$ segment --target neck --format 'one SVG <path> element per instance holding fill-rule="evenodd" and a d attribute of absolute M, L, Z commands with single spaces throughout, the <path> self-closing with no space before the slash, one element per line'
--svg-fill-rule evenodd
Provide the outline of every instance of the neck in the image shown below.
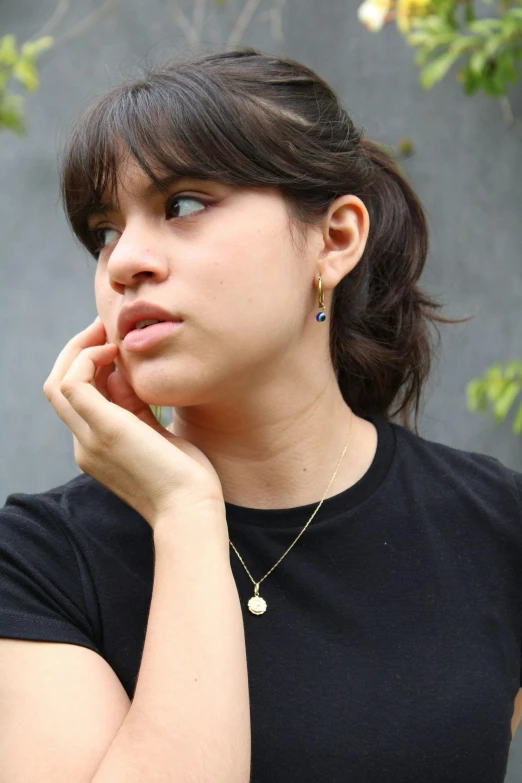
<path fill-rule="evenodd" d="M 173 409 L 173 431 L 200 449 L 211 461 L 220 479 L 225 501 L 239 506 L 262 509 L 288 508 L 317 503 L 321 500 L 336 469 L 348 438 L 348 444 L 343 460 L 326 496 L 331 497 L 354 485 L 367 471 L 374 457 L 377 445 L 377 435 L 373 424 L 353 415 L 344 400 L 333 375 L 324 388 L 307 397 L 303 395 L 276 394 L 270 401 L 266 394 L 259 398 L 215 406 L 177 408 Z"/>

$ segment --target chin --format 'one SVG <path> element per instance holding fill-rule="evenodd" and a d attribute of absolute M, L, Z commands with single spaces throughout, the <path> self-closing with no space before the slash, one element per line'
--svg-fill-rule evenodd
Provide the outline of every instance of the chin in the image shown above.
<path fill-rule="evenodd" d="M 188 407 L 207 404 L 215 398 L 216 390 L 215 385 L 210 382 L 210 372 L 205 377 L 201 362 L 180 359 L 182 357 L 172 360 L 165 356 L 142 359 L 130 363 L 124 359 L 120 368 L 126 380 L 133 388 L 137 396 L 146 404 L 164 407 Z"/>
<path fill-rule="evenodd" d="M 182 385 L 179 381 L 175 384 L 174 379 L 164 379 L 163 382 L 157 377 L 139 378 L 135 376 L 132 380 L 128 379 L 133 387 L 136 394 L 142 401 L 149 405 L 164 407 L 188 407 L 202 403 L 202 390 L 195 384 L 186 383 Z"/>

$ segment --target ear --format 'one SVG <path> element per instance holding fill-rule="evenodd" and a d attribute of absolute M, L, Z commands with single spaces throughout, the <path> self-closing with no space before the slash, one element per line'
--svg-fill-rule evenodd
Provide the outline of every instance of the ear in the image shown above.
<path fill-rule="evenodd" d="M 343 195 L 335 200 L 330 206 L 328 213 L 322 224 L 323 247 L 318 256 L 319 272 L 321 276 L 323 286 L 326 291 L 332 290 L 358 263 L 365 249 L 369 231 L 369 215 L 366 207 L 360 199 L 353 195 Z"/>

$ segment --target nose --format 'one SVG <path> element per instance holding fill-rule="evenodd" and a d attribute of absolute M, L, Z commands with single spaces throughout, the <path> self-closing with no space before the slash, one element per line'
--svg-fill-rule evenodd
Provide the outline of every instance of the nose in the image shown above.
<path fill-rule="evenodd" d="M 162 250 L 161 243 L 156 233 L 150 229 L 146 229 L 143 224 L 135 226 L 127 225 L 110 255 L 107 264 L 107 270 L 111 287 L 118 293 L 122 293 L 122 289 L 136 287 L 139 283 L 152 278 L 159 282 L 169 278 L 169 265 L 166 253 Z"/>

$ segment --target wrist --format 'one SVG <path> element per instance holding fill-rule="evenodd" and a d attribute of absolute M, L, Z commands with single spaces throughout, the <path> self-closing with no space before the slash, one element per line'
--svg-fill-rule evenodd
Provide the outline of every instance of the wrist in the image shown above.
<path fill-rule="evenodd" d="M 221 551 L 230 562 L 228 526 L 226 519 L 224 501 L 206 500 L 198 502 L 191 502 L 183 506 L 176 504 L 156 515 L 152 523 L 155 550 L 159 547 L 173 548 L 177 552 L 187 547 L 198 549 L 211 547 Z"/>

